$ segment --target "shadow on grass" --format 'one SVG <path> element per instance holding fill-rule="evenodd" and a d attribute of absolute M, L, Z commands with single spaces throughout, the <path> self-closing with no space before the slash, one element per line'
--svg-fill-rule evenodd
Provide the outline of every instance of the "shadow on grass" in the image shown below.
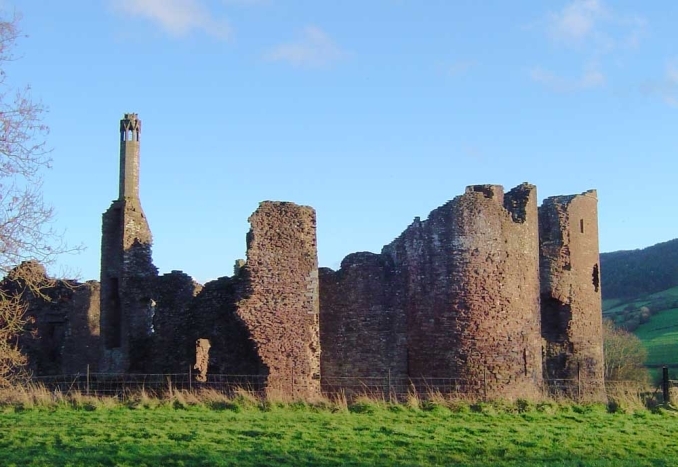
<path fill-rule="evenodd" d="M 483 458 L 467 460 L 438 456 L 433 451 L 427 458 L 395 460 L 381 456 L 377 453 L 331 453 L 323 454 L 300 450 L 289 452 L 283 450 L 257 449 L 246 449 L 239 451 L 232 446 L 224 452 L 186 452 L 180 445 L 174 449 L 167 446 L 161 447 L 137 446 L 99 445 L 81 449 L 56 444 L 52 446 L 37 446 L 23 450 L 15 450 L 6 453 L 0 446 L 1 465 L 6 466 L 159 466 L 167 467 L 186 466 L 341 466 L 387 466 L 438 465 L 504 467 L 533 466 L 566 467 L 627 467 L 646 466 L 667 467 L 675 465 L 675 460 L 653 459 L 602 459 L 584 458 L 563 460 L 551 458 L 532 458 L 516 460 L 502 460 Z"/>

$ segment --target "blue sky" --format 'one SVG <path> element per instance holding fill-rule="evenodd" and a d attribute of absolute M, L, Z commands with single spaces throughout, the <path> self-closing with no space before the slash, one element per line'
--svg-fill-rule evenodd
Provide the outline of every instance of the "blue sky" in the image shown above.
<path fill-rule="evenodd" d="M 17 46 L 22 58 L 7 67 L 10 82 L 31 84 L 33 96 L 46 104 L 54 168 L 45 174 L 45 196 L 57 208 L 57 228 L 64 229 L 67 241 L 87 247 L 81 255 L 63 257 L 62 264 L 79 272 L 82 279 L 98 279 L 101 215 L 117 196 L 119 120 L 125 112 L 137 112 L 143 121 L 140 196 L 154 235 L 154 260 L 162 273 L 180 268 L 202 282 L 231 273 L 234 259 L 244 257 L 248 217 L 262 200 L 284 200 L 313 206 L 317 211 L 320 266 L 337 267 L 344 256 L 355 251 L 377 251 L 402 232 L 415 216 L 423 217 L 471 184 L 494 183 L 510 188 L 524 181 L 537 185 L 540 198 L 598 189 L 601 251 L 639 248 L 678 237 L 675 187 L 678 141 L 678 35 L 675 25 L 678 1 L 549 1 L 349 0 L 338 2 L 310 0 L 73 0 L 68 1 L 4 0 L 5 11 L 19 10 L 24 38 Z"/>

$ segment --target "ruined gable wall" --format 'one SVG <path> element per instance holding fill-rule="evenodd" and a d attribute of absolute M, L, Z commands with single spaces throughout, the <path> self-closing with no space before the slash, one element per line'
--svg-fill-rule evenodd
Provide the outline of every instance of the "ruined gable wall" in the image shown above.
<path fill-rule="evenodd" d="M 466 193 L 432 212 L 426 221 L 413 223 L 400 237 L 383 249 L 390 256 L 405 285 L 405 304 L 408 322 L 407 335 L 409 375 L 413 377 L 442 378 L 459 378 L 470 392 L 496 394 L 505 397 L 523 397 L 536 394 L 541 384 L 541 352 L 539 326 L 538 237 L 536 191 L 532 185 L 523 184 L 504 196 L 502 187 L 489 185 L 469 187 Z"/>
<path fill-rule="evenodd" d="M 407 376 L 406 320 L 395 284 L 393 266 L 385 256 L 364 252 L 349 255 L 342 262 L 340 270 L 336 272 L 323 267 L 320 272 L 320 337 L 322 349 L 321 363 L 323 390 L 333 392 L 340 389 L 351 390 L 362 390 L 361 384 L 381 385 L 389 378 L 394 381 Z"/>
<path fill-rule="evenodd" d="M 602 305 L 600 283 L 596 190 L 592 190 L 580 195 L 551 197 L 545 200 L 539 210 L 540 222 L 540 260 L 542 319 L 542 333 L 546 343 L 545 354 L 545 370 L 548 378 L 581 379 L 581 385 L 587 396 L 596 399 L 604 399 L 603 370 Z"/>
<path fill-rule="evenodd" d="M 240 272 L 246 282 L 241 294 L 244 298 L 238 302 L 237 314 L 249 330 L 263 364 L 268 368 L 268 388 L 300 396 L 310 396 L 320 394 L 320 362 L 318 277 L 315 212 L 312 208 L 291 203 L 263 201 L 249 219 L 252 228 L 248 235 L 247 262 Z"/>

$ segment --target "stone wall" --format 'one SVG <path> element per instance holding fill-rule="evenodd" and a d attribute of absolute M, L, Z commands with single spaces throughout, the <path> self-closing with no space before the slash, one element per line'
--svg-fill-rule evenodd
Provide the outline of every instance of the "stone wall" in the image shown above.
<path fill-rule="evenodd" d="M 539 303 L 539 262 L 536 189 L 524 183 L 504 195 L 502 186 L 486 185 L 467 187 L 467 192 L 433 211 L 425 221 L 417 219 L 392 243 L 384 247 L 380 255 L 365 253 L 347 256 L 338 272 L 323 271 L 321 282 L 321 303 L 323 358 L 323 376 L 336 382 L 341 378 L 363 377 L 378 378 L 389 374 L 390 380 L 405 377 L 426 379 L 426 386 L 455 387 L 472 394 L 518 397 L 535 396 L 540 389 L 542 379 Z"/>
<path fill-rule="evenodd" d="M 258 353 L 256 344 L 249 329 L 237 313 L 237 305 L 246 286 L 241 276 L 223 277 L 207 283 L 193 301 L 188 313 L 188 317 L 194 324 L 190 329 L 187 344 L 192 352 L 191 361 L 195 364 L 195 341 L 200 338 L 209 340 L 210 344 L 208 374 L 245 375 L 256 375 L 262 377 L 251 381 L 257 389 L 262 388 L 261 384 L 269 373 Z"/>
<path fill-rule="evenodd" d="M 207 362 L 207 374 L 255 374 L 261 388 L 302 397 L 319 395 L 321 370 L 325 390 L 345 389 L 362 379 L 406 381 L 411 377 L 426 381 L 427 388 L 460 389 L 474 396 L 532 397 L 541 390 L 544 375 L 592 382 L 602 380 L 602 340 L 595 191 L 576 196 L 548 198 L 538 213 L 535 187 L 525 183 L 506 193 L 497 185 L 476 185 L 432 212 L 424 222 L 418 218 L 378 254 L 359 252 L 346 257 L 338 271 L 318 270 L 314 209 L 285 202 L 263 202 L 250 218 L 251 229 L 247 237 L 247 261 L 238 260 L 233 277 L 223 277 L 202 287 L 179 270 L 159 277 L 151 256 L 152 237 L 138 195 L 141 122 L 136 114 L 126 114 L 120 123 L 120 165 L 119 196 L 103 216 L 101 271 L 101 372 L 185 372 L 195 364 L 196 341 L 203 338 L 201 370 Z M 94 285 L 75 306 L 93 312 Z"/>
<path fill-rule="evenodd" d="M 237 302 L 237 316 L 245 324 L 268 375 L 266 384 L 269 391 L 280 391 L 302 397 L 308 397 L 320 394 L 320 354 L 318 276 L 315 212 L 312 208 L 291 203 L 266 201 L 261 203 L 249 219 L 251 229 L 247 237 L 247 263 L 241 268 L 238 295 L 243 298 Z"/>
<path fill-rule="evenodd" d="M 502 187 L 494 185 L 469 186 L 465 194 L 433 211 L 425 222 L 414 222 L 400 237 L 385 249 L 405 278 L 406 309 L 408 317 L 409 376 L 432 378 L 457 378 L 467 392 L 490 396 L 494 394 L 504 397 L 524 397 L 535 394 L 541 386 L 541 347 L 539 328 L 538 237 L 536 190 L 532 185 L 522 184 L 504 195 Z"/>
<path fill-rule="evenodd" d="M 100 347 L 100 284 L 96 281 L 88 281 L 83 284 L 72 284 L 72 295 L 66 295 L 66 300 L 61 299 L 68 319 L 68 326 L 62 354 L 61 374 L 84 374 L 89 366 L 90 372 L 97 372 Z"/>
<path fill-rule="evenodd" d="M 560 378 L 578 381 L 577 391 L 584 391 L 586 396 L 598 400 L 605 400 L 604 388 L 601 384 L 604 372 L 602 322 L 597 215 L 597 198 L 595 189 L 578 195 L 552 197 L 545 200 L 539 210 L 540 222 L 540 256 L 542 332 L 545 342 L 544 361 L 547 378 Z"/>
<path fill-rule="evenodd" d="M 99 286 L 97 282 L 90 281 L 83 284 L 75 281 L 51 279 L 47 276 L 43 267 L 36 262 L 26 262 L 8 274 L 0 286 L 5 293 L 20 295 L 23 303 L 27 306 L 25 316 L 29 321 L 19 340 L 19 345 L 28 359 L 28 369 L 37 376 L 86 373 L 89 365 L 91 372 L 97 371 L 97 363 L 99 351 Z M 27 288 L 23 280 L 14 278 L 25 276 L 16 272 L 23 268 L 30 268 L 34 271 L 30 273 L 34 287 Z"/>
<path fill-rule="evenodd" d="M 151 336 L 153 313 L 152 305 L 153 289 L 157 275 L 157 270 L 153 264 L 151 254 L 152 236 L 139 200 L 134 198 L 125 198 L 113 202 L 108 211 L 103 215 L 102 231 L 101 282 L 101 328 L 103 349 L 100 367 L 103 372 L 144 372 L 145 368 L 143 362 L 149 355 L 148 341 Z"/>
<path fill-rule="evenodd" d="M 388 381 L 394 382 L 407 377 L 406 318 L 396 285 L 393 265 L 387 256 L 365 252 L 348 255 L 342 262 L 340 270 L 336 272 L 326 268 L 320 269 L 320 332 L 322 349 L 321 363 L 323 390 L 333 393 L 339 390 L 362 390 L 365 384 L 376 386 Z"/>
<path fill-rule="evenodd" d="M 139 180 L 141 121 L 135 113 L 124 114 L 120 122 L 120 157 L 118 198 L 104 214 L 102 221 L 101 270 L 101 330 L 102 342 L 100 368 L 102 372 L 147 372 L 152 358 L 152 350 L 154 303 L 153 296 L 158 271 L 153 264 L 151 251 L 152 235 L 139 198 Z"/>
<path fill-rule="evenodd" d="M 195 298 L 199 294 L 203 287 L 182 271 L 176 270 L 156 278 L 153 284 L 151 294 L 151 336 L 146 367 L 148 372 L 157 373 L 186 373 L 194 366 L 196 332 L 197 324 L 189 312 Z"/>

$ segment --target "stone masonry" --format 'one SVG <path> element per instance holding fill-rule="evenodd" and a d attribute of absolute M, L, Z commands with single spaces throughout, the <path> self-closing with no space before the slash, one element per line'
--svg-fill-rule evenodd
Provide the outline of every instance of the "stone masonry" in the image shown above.
<path fill-rule="evenodd" d="M 501 186 L 485 185 L 468 187 L 466 193 L 433 211 L 425 221 L 415 220 L 398 239 L 384 247 L 380 256 L 361 253 L 360 263 L 350 254 L 337 273 L 323 270 L 322 285 L 323 378 L 328 377 L 327 387 L 340 385 L 339 377 L 347 378 L 355 374 L 373 377 L 397 377 L 425 378 L 427 387 L 455 387 L 470 393 L 508 397 L 535 395 L 540 389 L 542 376 L 539 307 L 538 230 L 536 192 L 533 186 L 524 184 L 504 195 Z"/>
<path fill-rule="evenodd" d="M 504 195 L 502 186 L 484 185 L 467 187 L 466 193 L 431 213 L 427 221 L 413 224 L 401 237 L 385 249 L 407 278 L 405 306 L 408 319 L 409 374 L 416 377 L 439 378 L 458 378 L 468 392 L 490 396 L 523 397 L 534 395 L 540 389 L 542 375 L 539 318 L 538 247 L 538 227 L 536 193 L 534 186 L 523 184 Z"/>
<path fill-rule="evenodd" d="M 189 304 L 185 314 L 183 332 L 175 332 L 176 337 L 172 341 L 185 350 L 190 348 L 191 354 L 183 352 L 183 365 L 191 358 L 195 359 L 195 341 L 208 341 L 210 347 L 208 363 L 209 374 L 249 375 L 247 382 L 252 388 L 299 397 L 314 397 L 320 394 L 320 355 L 318 309 L 318 272 L 316 250 L 315 213 L 312 208 L 284 202 L 263 202 L 250 218 L 251 229 L 247 236 L 247 261 L 237 261 L 236 274 L 232 277 L 224 277 L 206 284 Z M 158 315 L 163 313 L 158 305 Z"/>
<path fill-rule="evenodd" d="M 250 219 L 251 229 L 247 237 L 247 261 L 239 273 L 243 278 L 242 299 L 237 306 L 237 315 L 246 325 L 256 346 L 257 352 L 268 371 L 267 389 L 281 391 L 294 396 L 309 397 L 320 394 L 320 355 L 318 273 L 315 212 L 312 208 L 285 202 L 262 202 Z"/>
<path fill-rule="evenodd" d="M 569 379 L 578 381 L 577 391 L 594 400 L 605 399 L 605 391 L 602 382 L 604 371 L 602 336 L 602 318 L 597 217 L 597 194 L 595 189 L 578 195 L 553 197 L 546 199 L 540 209 L 540 247 L 542 334 L 545 341 L 544 358 L 545 371 L 549 379 Z"/>
<path fill-rule="evenodd" d="M 407 378 L 407 322 L 398 288 L 393 262 L 385 255 L 362 252 L 348 255 L 341 263 L 341 268 L 335 272 L 328 268 L 320 269 L 320 332 L 322 348 L 321 359 L 321 371 L 324 390 L 330 393 L 370 385 L 378 385 L 390 378 L 393 383 Z"/>
<path fill-rule="evenodd" d="M 97 370 L 99 350 L 99 284 L 93 280 L 83 283 L 74 281 L 58 280 L 48 277 L 43 266 L 35 262 L 28 261 L 22 264 L 10 272 L 0 284 L 0 288 L 10 295 L 19 294 L 27 305 L 25 316 L 29 321 L 25 332 L 20 336 L 19 343 L 24 352 L 28 357 L 28 370 L 37 375 L 85 374 L 88 369 L 93 372 Z M 15 278 L 26 276 L 19 269 L 32 268 L 30 275 L 35 288 L 27 288 L 22 280 Z"/>
<path fill-rule="evenodd" d="M 56 282 L 43 299 L 32 298 L 28 306 L 39 341 L 21 338 L 36 374 L 77 373 L 88 367 L 111 373 L 192 373 L 198 384 L 209 383 L 215 375 L 241 375 L 250 388 L 300 398 L 313 398 L 320 394 L 397 386 L 399 393 L 414 386 L 419 390 L 459 391 L 471 397 L 533 398 L 541 394 L 545 382 L 555 378 L 578 381 L 577 394 L 596 400 L 604 399 L 601 306 L 596 192 L 548 198 L 538 209 L 536 187 L 524 183 L 505 193 L 500 185 L 472 185 L 462 194 L 432 211 L 426 220 L 417 219 L 379 253 L 360 252 L 347 255 L 339 270 L 318 269 L 315 210 L 287 202 L 263 201 L 249 219 L 246 260 L 237 260 L 233 275 L 201 285 L 180 270 L 159 276 L 151 258 L 152 235 L 139 198 L 141 120 L 131 112 L 120 121 L 120 166 L 119 195 L 102 218 L 101 283 Z M 15 288 L 9 277 L 2 286 Z"/>
<path fill-rule="evenodd" d="M 119 196 L 103 216 L 101 266 L 101 320 L 102 352 L 100 366 L 102 372 L 128 372 L 143 359 L 147 351 L 147 340 L 151 336 L 153 315 L 151 289 L 158 271 L 153 264 L 151 255 L 152 235 L 138 196 L 141 123 L 136 114 L 125 114 L 120 123 L 120 173 Z"/>

